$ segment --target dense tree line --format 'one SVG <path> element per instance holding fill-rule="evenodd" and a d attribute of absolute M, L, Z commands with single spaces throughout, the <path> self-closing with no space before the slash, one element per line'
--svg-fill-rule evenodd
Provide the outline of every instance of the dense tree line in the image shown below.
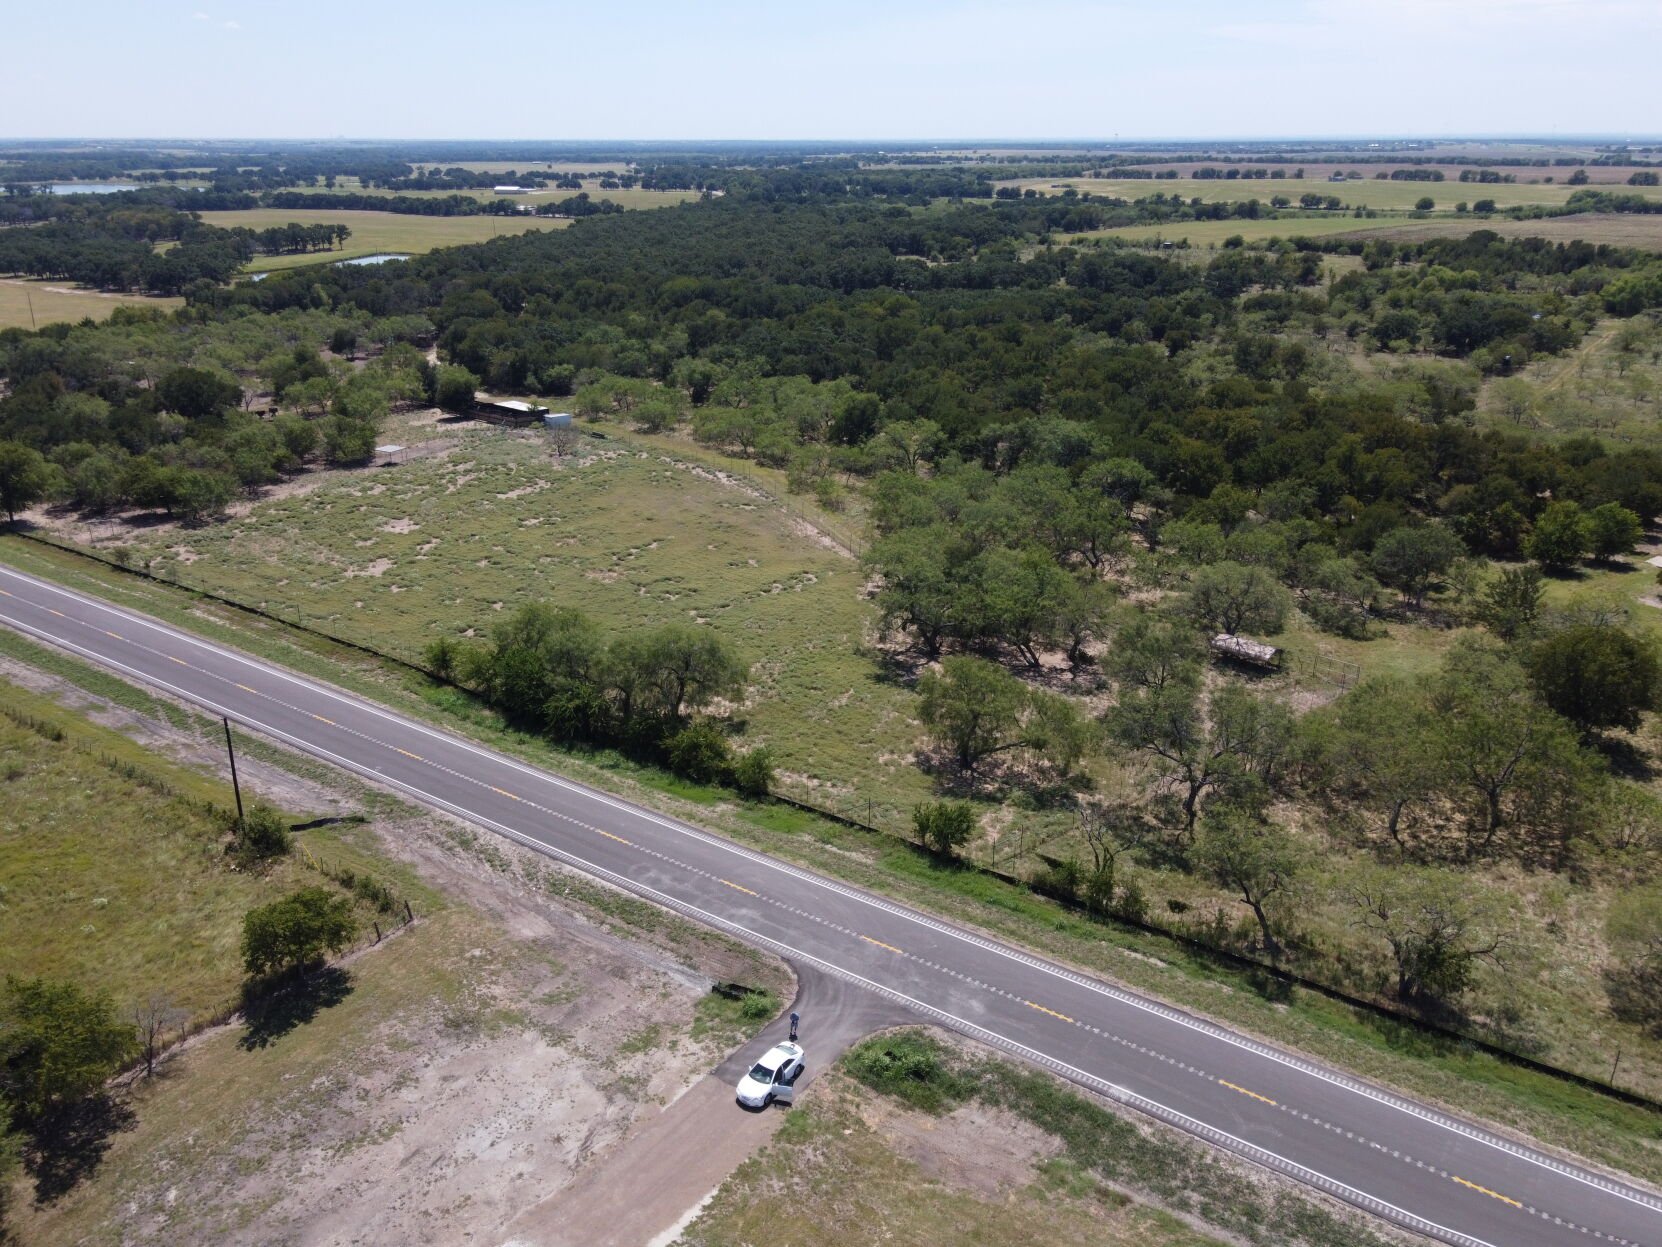
<path fill-rule="evenodd" d="M 242 228 L 224 229 L 202 224 L 196 216 L 159 206 L 144 208 L 118 208 L 80 219 L 52 219 L 30 229 L 0 230 L 0 271 L 84 284 L 107 290 L 133 290 L 176 296 L 200 281 L 220 285 L 236 275 L 256 253 L 285 254 L 328 249 L 342 245 L 352 232 L 342 224 L 309 225 L 294 223 L 258 230 Z"/>

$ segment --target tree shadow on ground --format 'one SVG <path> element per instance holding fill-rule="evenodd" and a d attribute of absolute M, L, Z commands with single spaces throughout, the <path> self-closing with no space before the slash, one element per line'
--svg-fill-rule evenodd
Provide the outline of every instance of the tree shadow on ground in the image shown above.
<path fill-rule="evenodd" d="M 68 1106 L 53 1115 L 29 1138 L 24 1150 L 24 1163 L 33 1183 L 36 1204 L 49 1204 L 64 1196 L 96 1169 L 108 1149 L 114 1135 L 132 1127 L 136 1117 L 128 1104 L 110 1093 L 102 1092 L 72 1106 Z"/>
<path fill-rule="evenodd" d="M 245 1052 L 267 1047 L 296 1028 L 310 1022 L 324 1009 L 333 1007 L 346 999 L 353 989 L 352 977 L 349 972 L 337 966 L 326 966 L 309 974 L 289 977 L 276 987 L 245 999 L 243 1013 L 247 1028 L 237 1043 Z"/>
<path fill-rule="evenodd" d="M 1595 738 L 1592 743 L 1597 752 L 1603 756 L 1613 771 L 1618 775 L 1636 782 L 1644 783 L 1656 778 L 1656 769 L 1652 756 L 1635 741 L 1622 736 L 1604 735 Z"/>

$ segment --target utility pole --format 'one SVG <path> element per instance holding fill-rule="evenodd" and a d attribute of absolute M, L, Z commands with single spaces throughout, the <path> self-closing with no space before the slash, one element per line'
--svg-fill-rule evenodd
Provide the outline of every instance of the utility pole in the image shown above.
<path fill-rule="evenodd" d="M 244 822 L 244 813 L 237 771 L 234 749 L 228 717 L 223 717 L 223 722 L 236 802 L 239 830 Z"/>
<path fill-rule="evenodd" d="M 31 326 L 32 330 L 38 330 L 32 305 L 32 294 L 25 285 L 26 299 L 31 319 Z"/>

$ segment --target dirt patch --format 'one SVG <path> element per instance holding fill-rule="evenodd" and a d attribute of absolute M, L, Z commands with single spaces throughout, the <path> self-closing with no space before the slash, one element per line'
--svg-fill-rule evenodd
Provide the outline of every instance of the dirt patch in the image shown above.
<path fill-rule="evenodd" d="M 996 1198 L 1025 1187 L 1032 1180 L 1037 1164 L 1061 1152 L 1059 1140 L 1007 1111 L 974 1102 L 939 1117 L 903 1110 L 885 1097 L 870 1096 L 861 1103 L 861 1115 L 868 1125 L 884 1133 L 894 1150 L 917 1165 L 925 1176 Z"/>
<path fill-rule="evenodd" d="M 95 1176 L 55 1205 L 21 1208 L 23 1240 L 46 1245 L 98 1241 L 117 1224 L 124 1244 L 491 1242 L 520 1209 L 543 1200 L 717 1065 L 737 1037 L 729 1030 L 694 1027 L 695 1008 L 717 979 L 755 983 L 788 998 L 791 977 L 780 964 L 654 909 L 644 923 L 621 895 L 525 851 L 271 745 L 238 751 L 244 785 L 292 810 L 372 815 L 362 834 L 444 894 L 446 906 L 352 962 L 352 994 L 269 1047 L 243 1050 L 240 1022 L 197 1036 L 164 1067 L 166 1076 L 135 1091 L 137 1125 L 117 1138 Z M 217 772 L 224 762 L 215 725 L 193 712 L 178 725 L 115 705 L 35 669 L 0 658 L 0 674 L 185 762 Z"/>
<path fill-rule="evenodd" d="M 344 575 L 349 578 L 358 577 L 380 577 L 395 566 L 394 560 L 386 558 L 380 558 L 361 568 L 349 568 Z"/>
<path fill-rule="evenodd" d="M 500 492 L 496 495 L 498 499 L 507 500 L 516 499 L 534 494 L 550 487 L 550 482 L 539 479 L 531 483 L 505 492 Z"/>
<path fill-rule="evenodd" d="M 379 531 L 398 534 L 405 534 L 415 530 L 421 526 L 409 517 L 400 517 L 379 526 Z"/>

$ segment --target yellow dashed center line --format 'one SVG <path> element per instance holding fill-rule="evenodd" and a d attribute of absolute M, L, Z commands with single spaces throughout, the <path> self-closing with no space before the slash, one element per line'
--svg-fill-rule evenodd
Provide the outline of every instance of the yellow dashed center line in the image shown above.
<path fill-rule="evenodd" d="M 1217 1079 L 1218 1083 L 1241 1094 L 1273 1106 L 1278 1106 L 1278 1102 L 1270 1098 L 1249 1090 L 1243 1087 L 1223 1079 Z"/>
<path fill-rule="evenodd" d="M 1040 1012 L 1060 1019 L 1071 1024 L 1076 1020 L 1066 1015 L 1038 1004 L 1029 1000 L 1024 1002 L 1027 1006 Z"/>
<path fill-rule="evenodd" d="M 751 896 L 756 896 L 760 894 L 755 891 L 725 879 L 721 879 L 720 882 L 728 886 Z"/>
<path fill-rule="evenodd" d="M 53 608 L 47 608 L 50 613 L 61 618 L 67 618 L 64 613 Z"/>
<path fill-rule="evenodd" d="M 395 751 L 407 757 L 417 761 L 425 761 L 421 757 L 407 750 L 395 746 Z"/>
<path fill-rule="evenodd" d="M 903 955 L 902 950 L 894 946 L 875 939 L 871 937 L 863 935 L 859 937 L 866 942 L 894 953 Z"/>
<path fill-rule="evenodd" d="M 595 828 L 590 828 L 601 835 L 623 844 L 628 845 L 632 844 L 632 842 L 618 835 Z"/>
<path fill-rule="evenodd" d="M 172 656 L 168 656 L 170 661 L 172 661 L 179 665 L 186 666 L 190 665 L 185 661 Z"/>
<path fill-rule="evenodd" d="M 256 693 L 258 691 L 241 683 L 236 683 L 235 687 L 244 691 L 252 693 Z"/>
<path fill-rule="evenodd" d="M 313 713 L 311 717 L 330 726 L 338 726 L 335 722 L 321 715 Z"/>
<path fill-rule="evenodd" d="M 491 786 L 491 790 L 500 795 L 516 800 L 521 800 L 513 793 L 495 786 Z"/>
<path fill-rule="evenodd" d="M 0 595 L 9 597 L 13 596 L 10 592 L 0 589 Z"/>
<path fill-rule="evenodd" d="M 124 638 L 119 634 L 109 630 L 105 630 L 106 635 L 119 640 L 124 640 Z"/>
<path fill-rule="evenodd" d="M 1487 1188 L 1454 1175 L 1450 1175 L 1453 1181 L 1468 1188 L 1514 1207 L 1522 1208 L 1523 1204 L 1519 1201 L 1505 1196 Z"/>

